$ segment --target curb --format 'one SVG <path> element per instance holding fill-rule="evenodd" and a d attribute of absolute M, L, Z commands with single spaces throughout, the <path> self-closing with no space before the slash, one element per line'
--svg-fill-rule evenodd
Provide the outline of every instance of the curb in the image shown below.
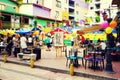
<path fill-rule="evenodd" d="M 120 79 L 109 77 L 103 76 L 91 74 L 79 72 L 74 72 L 75 74 L 75 76 L 85 77 L 90 78 L 97 80 L 118 80 Z M 69 71 L 65 70 L 52 68 L 48 67 L 38 66 L 39 65 L 34 65 L 34 68 L 39 68 L 40 69 L 47 70 L 57 73 L 57 72 L 67 74 L 69 74 Z M 8 59 L 7 63 L 11 63 L 19 65 L 30 66 L 30 64 L 26 63 L 21 63 L 9 60 Z M 0 59 L 1 62 L 4 62 L 4 60 Z"/>

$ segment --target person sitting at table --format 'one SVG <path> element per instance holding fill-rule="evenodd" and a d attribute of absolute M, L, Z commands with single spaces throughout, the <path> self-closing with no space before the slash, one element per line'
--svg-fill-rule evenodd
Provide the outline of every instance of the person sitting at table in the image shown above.
<path fill-rule="evenodd" d="M 101 49 L 101 45 L 100 45 L 102 41 L 99 39 L 97 41 L 97 45 L 96 43 L 94 47 L 96 51 L 100 51 Z"/>
<path fill-rule="evenodd" d="M 120 43 L 117 39 L 116 43 L 116 47 L 120 47 Z"/>
<path fill-rule="evenodd" d="M 98 43 L 100 43 L 101 42 L 100 37 L 97 42 Z"/>
<path fill-rule="evenodd" d="M 117 39 L 116 44 L 116 50 L 117 54 L 120 54 L 120 43 Z"/>
<path fill-rule="evenodd" d="M 84 42 L 84 44 L 87 48 L 88 46 L 88 50 L 93 51 L 94 49 L 94 45 L 90 40 L 88 37 Z"/>
<path fill-rule="evenodd" d="M 100 45 L 99 43 L 100 47 L 101 51 L 102 51 L 102 56 L 105 58 L 106 47 L 106 43 L 104 41 L 100 41 Z"/>

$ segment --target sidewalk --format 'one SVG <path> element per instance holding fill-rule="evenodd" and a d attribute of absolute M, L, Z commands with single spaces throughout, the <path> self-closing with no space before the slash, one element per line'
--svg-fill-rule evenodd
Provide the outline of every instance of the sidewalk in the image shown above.
<path fill-rule="evenodd" d="M 52 71 L 56 73 L 58 72 L 63 73 L 69 74 L 69 68 L 70 67 L 66 66 L 66 59 L 63 51 L 62 56 L 63 57 L 56 57 L 56 53 L 54 48 L 50 51 L 46 51 L 45 48 L 41 50 L 41 55 L 42 53 L 41 58 L 42 56 L 41 60 L 36 61 L 35 64 L 35 68 L 38 68 Z M 120 62 L 112 62 L 113 70 L 117 73 L 113 74 L 109 74 L 103 71 L 97 70 L 94 71 L 94 70 L 88 68 L 86 69 L 81 65 L 80 67 L 76 68 L 74 68 L 75 74 L 77 76 L 87 77 L 99 80 L 116 80 L 120 79 L 120 69 L 119 65 L 120 67 Z M 21 65 L 25 65 L 29 66 L 29 62 L 26 62 L 17 60 L 17 58 L 11 56 L 9 57 L 8 58 L 8 62 L 17 64 Z M 0 61 L 3 61 L 3 56 L 0 56 Z M 83 61 L 79 60 L 79 63 L 82 64 L 81 62 Z"/>

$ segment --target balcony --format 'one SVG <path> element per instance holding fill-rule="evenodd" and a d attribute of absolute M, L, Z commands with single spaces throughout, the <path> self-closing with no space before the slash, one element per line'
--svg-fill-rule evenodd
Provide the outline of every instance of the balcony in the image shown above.
<path fill-rule="evenodd" d="M 74 16 L 69 16 L 69 20 L 70 19 L 74 20 Z"/>
<path fill-rule="evenodd" d="M 98 9 L 100 9 L 100 3 L 96 4 L 95 3 L 95 8 Z"/>
<path fill-rule="evenodd" d="M 74 12 L 74 9 L 70 8 L 69 7 L 69 12 Z"/>
<path fill-rule="evenodd" d="M 73 12 L 69 12 L 69 15 L 74 16 L 76 14 Z"/>
<path fill-rule="evenodd" d="M 69 6 L 74 7 L 75 3 L 74 1 L 70 0 L 69 1 Z"/>

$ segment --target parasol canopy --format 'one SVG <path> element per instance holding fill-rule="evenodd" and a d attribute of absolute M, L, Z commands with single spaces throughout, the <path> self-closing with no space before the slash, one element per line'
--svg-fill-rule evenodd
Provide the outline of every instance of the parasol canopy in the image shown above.
<path fill-rule="evenodd" d="M 31 32 L 32 31 L 36 31 L 37 30 L 41 32 L 42 30 L 41 29 L 36 27 L 37 28 L 32 28 Z"/>
<path fill-rule="evenodd" d="M 50 34 L 54 34 L 56 32 L 63 32 L 65 34 L 69 34 L 69 32 L 60 28 L 57 28 L 53 30 L 50 32 Z"/>
<path fill-rule="evenodd" d="M 20 29 L 15 31 L 15 33 L 20 34 L 30 34 L 31 31 L 30 28 L 20 28 Z"/>

